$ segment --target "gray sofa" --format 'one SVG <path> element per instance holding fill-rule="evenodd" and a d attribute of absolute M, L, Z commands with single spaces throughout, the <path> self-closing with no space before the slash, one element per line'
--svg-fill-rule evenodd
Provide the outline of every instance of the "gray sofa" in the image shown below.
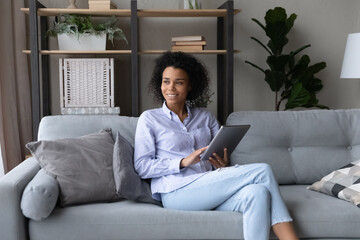
<path fill-rule="evenodd" d="M 302 239 L 360 239 L 360 209 L 351 203 L 320 193 L 305 188 L 332 171 L 350 162 L 360 158 L 360 109 L 351 110 L 318 110 L 275 112 L 262 112 L 246 111 L 232 113 L 227 120 L 227 124 L 251 124 L 251 129 L 231 157 L 231 164 L 243 164 L 257 162 L 265 162 L 270 164 L 279 182 L 282 195 L 294 220 L 296 231 Z M 202 211 L 186 211 L 168 210 L 156 205 L 132 202 L 127 200 L 110 203 L 87 204 L 62 208 L 57 206 L 47 219 L 40 221 L 29 220 L 22 215 L 20 204 L 22 193 L 28 182 L 33 178 L 40 168 L 35 158 L 29 158 L 17 167 L 0 179 L 0 240 L 18 240 L 29 239 L 33 240 L 96 239 L 243 239 L 242 222 L 242 214 L 234 212 Z M 137 118 L 114 116 L 71 116 L 52 116 L 42 119 L 39 129 L 38 140 L 46 140 L 80 136 L 109 127 L 113 129 L 113 134 L 118 131 L 133 145 Z"/>

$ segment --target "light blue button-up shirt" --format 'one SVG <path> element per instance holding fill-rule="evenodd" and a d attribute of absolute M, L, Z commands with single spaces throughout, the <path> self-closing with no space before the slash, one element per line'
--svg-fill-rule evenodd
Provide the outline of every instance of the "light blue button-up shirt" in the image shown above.
<path fill-rule="evenodd" d="M 146 179 L 151 179 L 151 187 L 153 198 L 160 200 L 160 193 L 167 193 L 175 190 L 190 183 L 212 169 L 211 164 L 207 161 L 203 161 L 185 168 L 180 169 L 180 161 L 196 150 L 208 145 L 219 129 L 219 124 L 215 117 L 208 111 L 202 108 L 191 108 L 187 107 L 188 116 L 182 123 L 177 115 L 168 109 L 165 102 L 162 108 L 148 110 L 142 113 L 138 120 L 135 138 L 134 167 L 141 178 Z"/>

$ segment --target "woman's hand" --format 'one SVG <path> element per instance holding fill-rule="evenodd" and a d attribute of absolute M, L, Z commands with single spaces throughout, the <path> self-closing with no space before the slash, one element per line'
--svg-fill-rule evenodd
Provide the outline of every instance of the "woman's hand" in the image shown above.
<path fill-rule="evenodd" d="M 182 168 L 187 167 L 194 164 L 198 163 L 200 160 L 200 155 L 205 152 L 205 151 L 207 148 L 206 146 L 195 151 L 185 158 L 182 159 L 180 163 L 180 167 Z"/>
<path fill-rule="evenodd" d="M 212 157 L 209 158 L 210 163 L 216 168 L 226 167 L 229 166 L 229 161 L 228 157 L 227 148 L 224 148 L 224 158 L 222 158 L 216 153 L 214 153 Z"/>

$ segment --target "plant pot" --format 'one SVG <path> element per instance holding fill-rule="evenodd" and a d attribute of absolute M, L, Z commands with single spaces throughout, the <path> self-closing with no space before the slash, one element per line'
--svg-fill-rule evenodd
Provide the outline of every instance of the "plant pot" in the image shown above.
<path fill-rule="evenodd" d="M 99 35 L 82 34 L 78 36 L 74 34 L 61 34 L 57 35 L 58 39 L 59 50 L 69 50 L 73 51 L 90 50 L 106 50 L 106 33 Z"/>

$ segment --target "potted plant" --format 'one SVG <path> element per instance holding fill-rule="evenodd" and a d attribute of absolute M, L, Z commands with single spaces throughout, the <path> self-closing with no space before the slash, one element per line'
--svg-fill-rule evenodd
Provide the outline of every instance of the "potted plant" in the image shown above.
<path fill-rule="evenodd" d="M 322 62 L 310 65 L 310 59 L 308 55 L 304 55 L 299 59 L 295 59 L 296 55 L 311 45 L 306 45 L 298 49 L 287 54 L 283 53 L 283 48 L 289 41 L 286 36 L 292 28 L 297 15 L 293 13 L 288 18 L 285 9 L 277 7 L 267 11 L 265 18 L 266 26 L 256 19 L 251 19 L 256 23 L 264 30 L 269 40 L 266 45 L 256 38 L 250 37 L 266 50 L 269 54 L 266 61 L 269 67 L 265 70 L 257 65 L 246 60 L 245 63 L 249 64 L 264 73 L 265 77 L 265 81 L 269 84 L 271 90 L 275 92 L 275 110 L 279 110 L 282 102 L 286 99 L 285 110 L 299 107 L 312 108 L 310 107 L 325 108 L 329 107 L 319 104 L 316 95 L 323 87 L 321 80 L 314 76 L 318 72 L 326 67 L 326 63 Z M 279 91 L 281 93 L 279 98 Z"/>
<path fill-rule="evenodd" d="M 199 4 L 197 0 L 184 0 L 184 9 L 201 9 L 201 5 Z"/>
<path fill-rule="evenodd" d="M 61 14 L 55 19 L 53 28 L 47 31 L 46 36 L 51 36 L 58 37 L 59 49 L 62 50 L 106 50 L 106 35 L 113 45 L 113 40 L 124 40 L 127 44 L 127 40 L 123 32 L 120 28 L 116 26 L 118 19 L 114 16 L 107 19 L 104 23 L 93 24 L 90 16 L 86 15 L 79 15 Z"/>

